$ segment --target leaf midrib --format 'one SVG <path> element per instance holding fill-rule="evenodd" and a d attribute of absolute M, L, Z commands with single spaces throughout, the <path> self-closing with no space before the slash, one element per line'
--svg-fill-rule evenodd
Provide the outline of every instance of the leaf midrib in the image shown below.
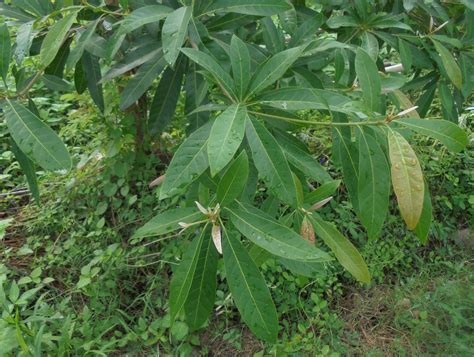
<path fill-rule="evenodd" d="M 24 128 L 29 132 L 31 136 L 35 138 L 37 142 L 51 157 L 61 168 L 63 166 L 60 161 L 58 161 L 44 145 L 23 120 L 12 104 L 8 99 L 6 99 L 10 107 L 10 108 L 15 114 L 19 120 L 21 124 L 23 124 Z M 28 112 L 37 119 L 35 115 L 25 108 L 21 108 L 24 110 Z M 41 125 L 48 129 L 50 129 L 45 126 L 45 124 L 40 121 Z"/>

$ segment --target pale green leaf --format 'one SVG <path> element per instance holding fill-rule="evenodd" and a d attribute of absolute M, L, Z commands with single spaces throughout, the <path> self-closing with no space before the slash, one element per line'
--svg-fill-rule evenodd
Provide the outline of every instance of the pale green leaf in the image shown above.
<path fill-rule="evenodd" d="M 186 36 L 188 25 L 192 15 L 192 6 L 186 6 L 179 8 L 167 16 L 162 29 L 162 38 L 164 57 L 169 64 L 173 66 L 177 58 Z"/>
<path fill-rule="evenodd" d="M 223 113 L 216 117 L 211 130 L 208 143 L 208 155 L 211 173 L 213 177 L 222 170 L 230 161 L 240 146 L 245 133 L 245 122 L 248 117 L 246 107 L 238 104 L 233 104 L 226 109 Z"/>

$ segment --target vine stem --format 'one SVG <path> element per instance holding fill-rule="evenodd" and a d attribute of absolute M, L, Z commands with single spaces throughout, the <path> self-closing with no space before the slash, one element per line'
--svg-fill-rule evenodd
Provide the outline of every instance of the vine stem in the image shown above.
<path fill-rule="evenodd" d="M 28 93 L 31 88 L 34 84 L 40 77 L 43 73 L 43 70 L 38 70 L 31 80 L 29 82 L 26 87 L 19 92 L 16 96 L 17 97 L 21 97 Z"/>
<path fill-rule="evenodd" d="M 387 122 L 385 120 L 369 121 L 347 122 L 333 122 L 311 121 L 290 118 L 271 114 L 249 111 L 249 113 L 256 115 L 270 118 L 300 124 L 312 125 L 327 126 L 335 127 L 344 126 L 378 126 L 387 125 Z"/>

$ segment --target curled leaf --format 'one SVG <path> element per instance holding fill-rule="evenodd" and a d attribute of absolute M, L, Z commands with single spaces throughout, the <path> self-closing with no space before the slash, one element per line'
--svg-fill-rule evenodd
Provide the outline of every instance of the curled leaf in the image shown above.
<path fill-rule="evenodd" d="M 218 254 L 222 254 L 222 249 L 221 234 L 221 230 L 219 225 L 215 225 L 215 223 L 212 227 L 212 239 L 217 251 L 220 253 Z"/>
<path fill-rule="evenodd" d="M 307 217 L 308 216 L 305 216 L 302 222 L 300 230 L 300 233 L 303 238 L 312 244 L 315 244 L 315 234 L 314 229 L 311 223 Z"/>

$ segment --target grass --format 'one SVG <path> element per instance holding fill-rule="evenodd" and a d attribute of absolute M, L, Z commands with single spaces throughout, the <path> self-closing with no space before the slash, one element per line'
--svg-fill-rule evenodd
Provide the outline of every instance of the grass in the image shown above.
<path fill-rule="evenodd" d="M 474 279 L 473 262 L 467 259 L 457 262 L 443 272 L 439 271 L 436 277 L 430 267 L 425 268 L 421 273 L 395 285 L 377 285 L 365 291 L 353 291 L 344 298 L 340 305 L 340 316 L 345 322 L 343 338 L 351 355 L 416 356 L 434 355 L 447 356 L 471 356 L 474 350 Z"/>

